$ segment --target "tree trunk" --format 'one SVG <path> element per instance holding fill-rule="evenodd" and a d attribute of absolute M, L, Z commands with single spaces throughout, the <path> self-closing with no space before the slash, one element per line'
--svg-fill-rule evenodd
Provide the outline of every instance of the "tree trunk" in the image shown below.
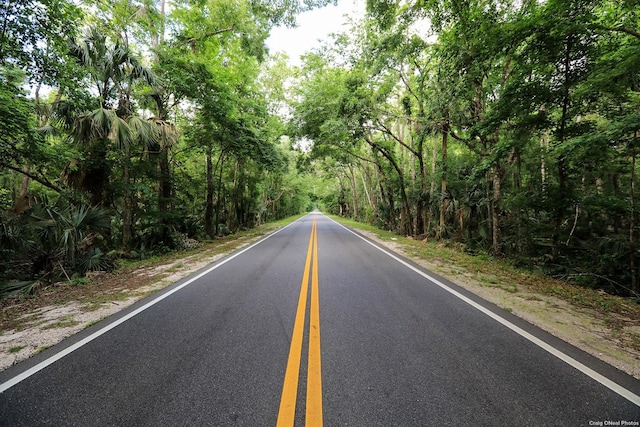
<path fill-rule="evenodd" d="M 234 172 L 232 186 L 232 192 L 231 190 L 232 198 L 233 212 L 235 218 L 233 222 L 233 228 L 241 226 L 242 216 L 240 202 L 241 204 L 241 192 L 240 188 L 241 186 L 240 181 L 241 181 L 239 168 L 239 160 L 236 158 L 234 166 Z"/>
<path fill-rule="evenodd" d="M 385 202 L 388 207 L 388 214 L 384 219 L 384 225 L 385 229 L 390 230 L 395 228 L 396 221 L 395 210 L 395 201 L 393 193 L 393 190 L 388 182 L 388 179 L 382 170 L 381 165 L 377 163 L 380 160 L 376 158 L 376 171 L 380 193 L 383 204 L 384 206 Z"/>
<path fill-rule="evenodd" d="M 637 297 L 640 290 L 638 279 L 637 269 L 636 248 L 635 225 L 635 179 L 636 157 L 636 141 L 638 137 L 637 130 L 634 134 L 634 138 L 632 144 L 632 154 L 630 186 L 630 210 L 629 233 L 630 256 L 631 286 L 632 291 Z"/>
<path fill-rule="evenodd" d="M 522 254 L 527 253 L 527 248 L 529 245 L 529 235 L 522 232 L 521 209 L 515 209 L 513 213 L 516 225 L 517 244 L 517 251 Z M 513 175 L 514 187 L 517 194 L 521 194 L 522 190 L 522 166 L 520 150 L 516 149 L 515 152 L 515 160 L 514 160 L 516 167 Z"/>
<path fill-rule="evenodd" d="M 501 240 L 501 187 L 502 171 L 499 163 L 497 161 L 493 168 L 492 180 L 493 182 L 492 213 L 492 253 L 495 255 L 502 255 Z"/>
<path fill-rule="evenodd" d="M 401 226 L 404 233 L 408 235 L 413 235 L 412 223 L 411 216 L 410 204 L 408 196 L 406 192 L 406 186 L 404 174 L 398 164 L 394 161 L 392 161 L 392 165 L 393 165 L 397 173 L 399 178 L 400 188 L 400 192 L 402 204 L 401 217 Z"/>
<path fill-rule="evenodd" d="M 215 209 L 215 221 L 214 228 L 216 237 L 220 231 L 219 229 L 220 219 L 222 206 L 223 196 L 223 177 L 224 157 L 224 153 L 221 153 L 218 162 L 219 169 L 217 197 Z"/>
<path fill-rule="evenodd" d="M 413 226 L 411 218 L 411 209 L 408 196 L 407 196 L 406 192 L 404 176 L 399 171 L 400 177 L 400 184 L 401 196 L 403 204 L 403 210 L 402 221 L 401 221 L 404 233 L 410 236 L 414 235 L 413 230 Z"/>
<path fill-rule="evenodd" d="M 413 224 L 411 218 L 410 202 L 406 192 L 406 182 L 404 174 L 399 166 L 391 156 L 386 156 L 391 162 L 398 175 L 399 181 L 400 186 L 399 186 L 401 198 L 402 205 L 400 223 L 401 228 L 403 232 L 407 235 L 413 235 Z"/>
<path fill-rule="evenodd" d="M 437 233 L 437 238 L 440 239 L 446 237 L 446 220 L 445 216 L 447 205 L 447 200 L 446 196 L 447 190 L 447 161 L 448 139 L 448 128 L 444 128 L 442 135 L 442 152 L 441 156 L 442 162 L 441 187 L 440 200 L 441 198 L 439 225 Z"/>
<path fill-rule="evenodd" d="M 420 135 L 418 139 L 416 150 L 417 154 L 419 182 L 420 193 L 416 203 L 416 210 L 415 214 L 416 218 L 414 230 L 415 235 L 422 235 L 425 231 L 425 224 L 427 220 L 426 198 L 427 186 L 426 180 L 427 180 L 423 154 L 424 142 L 424 136 Z"/>
<path fill-rule="evenodd" d="M 438 139 L 436 134 L 433 139 L 433 146 L 431 160 L 431 172 L 430 185 L 429 200 L 431 204 L 434 199 L 436 188 L 436 180 L 435 180 L 437 168 Z M 431 210 L 428 205 L 427 210 L 427 216 L 426 233 L 430 234 L 432 222 Z"/>
<path fill-rule="evenodd" d="M 213 220 L 213 208 L 214 204 L 213 200 L 214 192 L 213 167 L 212 162 L 211 151 L 209 150 L 206 155 L 206 194 L 205 215 L 204 219 L 205 227 L 205 233 L 211 238 L 215 237 L 214 231 Z"/>
<path fill-rule="evenodd" d="M 546 158 L 546 154 L 548 150 L 549 142 L 549 136 L 545 133 L 540 140 L 540 146 L 541 150 L 540 157 L 540 166 L 541 178 L 542 196 L 544 202 L 547 197 L 547 179 Z"/>
<path fill-rule="evenodd" d="M 559 197 L 555 202 L 555 216 L 553 240 L 553 253 L 554 257 L 559 256 L 560 233 L 564 215 L 567 185 L 567 176 L 564 155 L 560 155 L 557 163 L 558 175 Z M 566 132 L 570 102 L 570 84 L 571 62 L 571 54 L 573 43 L 573 35 L 567 39 L 564 62 L 563 96 L 562 105 L 562 111 L 560 121 L 560 127 L 558 135 L 559 144 L 562 146 L 565 142 L 566 138 Z"/>
<path fill-rule="evenodd" d="M 28 190 L 30 179 L 29 177 L 30 173 L 30 167 L 27 165 L 25 165 L 22 170 L 22 177 L 21 186 L 18 195 L 15 200 L 14 206 L 12 212 L 16 215 L 20 215 L 27 211 L 30 207 L 30 200 L 28 194 Z"/>
<path fill-rule="evenodd" d="M 110 195 L 105 194 L 111 171 L 107 161 L 107 146 L 109 142 L 105 140 L 100 140 L 93 144 L 93 146 L 85 161 L 84 171 L 82 173 L 83 178 L 82 187 L 90 193 L 90 202 L 91 206 L 108 207 Z"/>
<path fill-rule="evenodd" d="M 354 168 L 349 164 L 349 173 L 350 185 L 352 189 L 353 209 L 353 218 L 357 220 L 359 217 L 359 205 L 358 200 L 357 185 L 355 173 Z"/>
<path fill-rule="evenodd" d="M 492 184 L 492 178 L 489 172 L 485 172 L 485 191 L 487 203 L 487 221 L 492 231 L 493 229 L 493 207 Z M 493 230 L 492 233 L 493 235 Z"/>
<path fill-rule="evenodd" d="M 123 180 L 125 188 L 125 193 L 123 199 L 123 217 L 122 240 L 122 247 L 125 251 L 128 250 L 132 238 L 133 216 L 133 208 L 134 204 L 133 197 L 133 190 L 130 184 L 130 163 L 131 149 L 128 144 L 125 149 L 125 155 L 123 169 Z"/>
<path fill-rule="evenodd" d="M 370 168 L 368 165 L 364 165 L 363 169 L 363 173 L 361 175 L 361 180 L 363 184 L 363 188 L 369 206 L 374 217 L 376 213 L 376 207 L 374 202 L 372 199 L 369 189 L 368 188 L 370 184 L 371 186 Z"/>
<path fill-rule="evenodd" d="M 161 6 L 160 10 L 161 14 L 161 23 L 160 28 L 159 39 L 160 43 L 164 42 L 165 25 L 166 15 L 166 0 L 161 0 Z"/>
<path fill-rule="evenodd" d="M 172 185 L 171 180 L 171 175 L 168 152 L 168 148 L 161 145 L 158 164 L 159 170 L 158 207 L 160 215 L 159 220 L 161 240 L 168 246 L 171 245 L 169 229 L 169 214 L 171 210 Z"/>

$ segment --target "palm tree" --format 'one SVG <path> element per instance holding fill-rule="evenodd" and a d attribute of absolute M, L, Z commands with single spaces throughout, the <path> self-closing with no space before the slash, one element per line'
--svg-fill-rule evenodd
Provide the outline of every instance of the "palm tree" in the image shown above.
<path fill-rule="evenodd" d="M 0 296 L 15 293 L 31 293 L 42 283 L 56 282 L 61 276 L 69 278 L 76 273 L 82 274 L 89 270 L 101 270 L 110 267 L 110 263 L 99 248 L 110 227 L 110 218 L 106 210 L 81 204 L 77 205 L 69 203 L 65 198 L 60 197 L 53 203 L 46 197 L 42 197 L 30 210 L 28 215 L 15 216 L 0 227 L 0 239 L 3 255 L 8 255 L 0 263 L 0 271 L 7 274 L 0 275 Z"/>
<path fill-rule="evenodd" d="M 125 117 L 130 114 L 131 85 L 134 81 L 143 80 L 151 85 L 155 83 L 155 78 L 151 70 L 143 66 L 122 38 L 118 38 L 115 42 L 111 43 L 106 35 L 102 33 L 94 26 L 87 30 L 83 39 L 78 43 L 73 42 L 70 46 L 70 52 L 77 60 L 79 64 L 87 68 L 91 80 L 97 91 L 100 104 L 103 108 L 111 108 L 114 101 L 118 101 L 118 116 Z"/>
<path fill-rule="evenodd" d="M 144 67 L 121 38 L 111 43 L 107 36 L 95 28 L 90 28 L 80 42 L 71 44 L 70 49 L 71 53 L 87 70 L 97 94 L 98 108 L 75 117 L 71 132 L 74 140 L 86 150 L 85 160 L 81 165 L 79 161 L 75 168 L 69 168 L 67 175 L 68 182 L 74 187 L 86 191 L 91 195 L 90 204 L 96 206 L 106 206 L 114 195 L 106 192 L 112 172 L 112 165 L 108 160 L 108 152 L 115 150 L 121 152 L 123 190 L 121 195 L 123 200 L 122 213 L 123 226 L 122 235 L 122 245 L 126 250 L 131 242 L 135 200 L 135 196 L 131 184 L 131 159 L 133 146 L 139 146 L 143 151 L 147 151 L 161 140 L 161 128 L 133 113 L 132 98 L 133 84 L 141 80 L 150 85 L 156 84 L 154 75 L 148 68 Z"/>

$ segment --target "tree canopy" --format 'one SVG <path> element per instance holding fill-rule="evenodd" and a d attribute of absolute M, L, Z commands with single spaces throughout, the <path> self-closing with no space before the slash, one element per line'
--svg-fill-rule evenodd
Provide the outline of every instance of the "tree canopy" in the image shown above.
<path fill-rule="evenodd" d="M 546 2 L 497 0 L 400 2 L 369 0 L 366 15 L 349 33 L 341 34 L 319 55 L 307 55 L 294 103 L 293 134 L 313 140 L 312 156 L 335 159 L 342 167 L 335 195 L 339 212 L 423 239 L 444 239 L 461 243 L 465 250 L 512 258 L 518 265 L 623 295 L 638 296 L 636 180 L 639 29 L 640 8 L 633 2 L 551 0 Z"/>

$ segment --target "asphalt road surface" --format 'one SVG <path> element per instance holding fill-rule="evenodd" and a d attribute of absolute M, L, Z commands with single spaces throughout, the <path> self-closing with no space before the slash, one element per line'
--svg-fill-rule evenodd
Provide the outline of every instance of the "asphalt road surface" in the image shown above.
<path fill-rule="evenodd" d="M 245 250 L 233 254 L 202 271 L 22 363 L 0 373 L 0 425 L 155 426 L 281 426 L 294 425 L 359 426 L 509 426 L 640 425 L 640 382 L 597 360 L 400 257 L 380 248 L 321 214 L 313 212 Z"/>

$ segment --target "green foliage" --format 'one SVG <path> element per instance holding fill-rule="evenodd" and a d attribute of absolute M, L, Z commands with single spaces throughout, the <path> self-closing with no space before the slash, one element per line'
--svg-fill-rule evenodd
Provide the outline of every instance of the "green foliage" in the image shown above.
<path fill-rule="evenodd" d="M 511 257 L 520 265 L 616 293 L 634 296 L 639 284 L 637 165 L 640 130 L 640 37 L 637 28 L 638 5 L 629 1 L 424 1 L 411 4 L 384 0 L 368 0 L 368 15 L 322 50 L 307 55 L 301 68 L 290 69 L 282 58 L 269 58 L 263 44 L 274 25 L 292 25 L 298 12 L 329 3 L 325 0 L 287 2 L 180 0 L 164 16 L 155 1 L 90 2 L 85 14 L 69 0 L 9 1 L 0 5 L 0 244 L 2 293 L 32 292 L 53 281 L 78 277 L 88 270 L 110 268 L 114 257 L 144 258 L 159 252 L 190 248 L 197 238 L 214 238 L 278 218 L 318 208 L 420 238 L 455 241 L 469 252 Z"/>
<path fill-rule="evenodd" d="M 65 69 L 64 51 L 66 50 L 68 37 L 73 37 L 78 22 L 82 16 L 80 8 L 72 1 L 66 0 L 10 0 L 0 3 L 0 67 L 14 66 L 27 72 L 27 79 L 47 84 L 55 84 L 64 73 Z"/>
<path fill-rule="evenodd" d="M 0 239 L 3 243 L 4 253 L 7 257 L 0 264 L 0 280 L 3 294 L 32 293 L 40 283 L 50 282 L 64 278 L 69 278 L 75 273 L 81 274 L 91 270 L 108 270 L 114 266 L 101 250 L 100 246 L 107 246 L 110 226 L 110 218 L 104 210 L 87 206 L 72 206 L 60 197 L 57 202 L 52 203 L 45 199 L 35 204 L 29 212 L 17 218 L 8 218 L 0 233 Z M 33 276 L 39 277 L 38 281 L 26 280 Z"/>
<path fill-rule="evenodd" d="M 0 190 L 0 213 L 4 212 L 8 210 L 12 207 L 13 203 L 9 190 L 2 188 Z"/>
<path fill-rule="evenodd" d="M 57 280 L 81 280 L 84 271 L 111 269 L 115 257 L 147 257 L 156 252 L 187 249 L 197 245 L 196 237 L 204 237 L 209 221 L 221 235 L 312 208 L 314 182 L 294 169 L 300 153 L 281 141 L 283 123 L 271 101 L 285 103 L 284 73 L 290 73 L 283 61 L 273 70 L 266 68 L 264 42 L 273 25 L 292 25 L 298 12 L 326 4 L 326 0 L 282 3 L 186 1 L 173 3 L 170 14 L 164 15 L 154 1 L 91 2 L 84 17 L 72 1 L 46 0 L 35 2 L 11 2 L 0 6 L 0 164 L 4 167 L 0 177 L 0 280 L 3 294 L 30 293 Z M 35 87 L 33 100 L 22 85 L 30 81 Z M 206 173 L 206 157 L 211 160 L 211 174 Z"/>
<path fill-rule="evenodd" d="M 27 98 L 22 88 L 24 73 L 13 67 L 0 66 L 0 164 L 14 166 L 19 166 L 24 160 L 33 146 L 40 138 L 36 131 L 36 127 L 33 104 Z"/>
<path fill-rule="evenodd" d="M 308 55 L 301 71 L 290 134 L 313 140 L 312 153 L 334 177 L 334 189 L 324 203 L 335 213 L 368 220 L 387 229 L 429 238 L 460 241 L 468 251 L 512 257 L 520 265 L 627 296 L 637 295 L 640 289 L 637 241 L 637 159 L 640 130 L 638 117 L 640 37 L 637 27 L 638 8 L 634 2 L 607 2 L 554 0 L 545 2 L 477 1 L 429 1 L 412 4 L 371 0 L 367 2 L 368 19 L 335 38 L 335 46 L 321 55 Z M 348 60 L 336 61 L 336 51 Z"/>

